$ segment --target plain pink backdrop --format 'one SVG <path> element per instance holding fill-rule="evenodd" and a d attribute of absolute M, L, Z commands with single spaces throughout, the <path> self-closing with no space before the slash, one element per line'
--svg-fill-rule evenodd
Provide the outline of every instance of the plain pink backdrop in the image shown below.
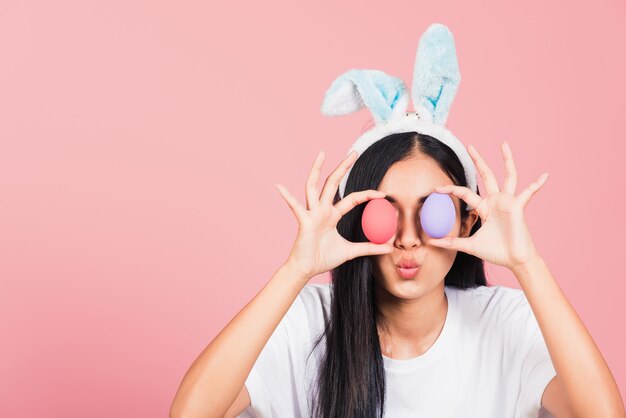
<path fill-rule="evenodd" d="M 184 372 L 213 337 L 262 287 L 290 252 L 298 224 L 273 184 L 282 183 L 303 202 L 305 179 L 319 150 L 326 151 L 323 179 L 340 161 L 371 116 L 367 110 L 331 119 L 320 114 L 322 96 L 335 78 L 350 68 L 374 68 L 402 78 L 410 88 L 418 38 L 433 21 L 448 25 L 455 37 L 462 80 L 446 125 L 466 144 L 475 144 L 502 183 L 504 170 L 499 143 L 509 140 L 518 168 L 518 192 L 547 171 L 550 177 L 525 210 L 536 245 L 593 337 L 624 393 L 626 389 L 624 274 L 624 142 L 626 5 L 625 1 L 423 2 L 235 2 L 216 4 L 197 1 L 1 1 L 0 6 L 0 407 L 0 417 L 165 417 Z M 520 288 L 510 271 L 488 264 L 490 282 Z M 313 282 L 326 282 L 329 276 L 321 274 Z"/>

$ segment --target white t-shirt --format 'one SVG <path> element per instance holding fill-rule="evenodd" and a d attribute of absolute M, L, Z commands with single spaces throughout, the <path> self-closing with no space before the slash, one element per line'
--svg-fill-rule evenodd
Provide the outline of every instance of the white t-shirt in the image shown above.
<path fill-rule="evenodd" d="M 541 405 L 541 398 L 548 383 L 556 374 L 544 340 L 535 317 L 522 290 L 500 286 L 482 286 L 464 290 L 446 286 L 445 291 L 448 298 L 448 309 L 445 322 L 439 337 L 425 353 L 412 359 L 398 360 L 383 356 L 386 378 L 385 418 L 422 417 L 505 418 L 552 417 Z M 252 405 L 239 415 L 240 418 L 286 418 L 311 417 L 308 402 L 325 346 L 324 338 L 306 362 L 315 340 L 329 318 L 331 284 L 310 284 L 305 285 L 277 327 L 255 363 L 245 383 Z"/>

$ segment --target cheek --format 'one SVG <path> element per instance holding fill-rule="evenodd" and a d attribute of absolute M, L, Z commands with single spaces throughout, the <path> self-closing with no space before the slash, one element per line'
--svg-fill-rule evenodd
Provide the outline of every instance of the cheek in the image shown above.
<path fill-rule="evenodd" d="M 450 269 L 456 257 L 458 251 L 432 246 L 428 246 L 427 255 L 425 264 L 429 271 L 434 274 L 445 273 Z"/>

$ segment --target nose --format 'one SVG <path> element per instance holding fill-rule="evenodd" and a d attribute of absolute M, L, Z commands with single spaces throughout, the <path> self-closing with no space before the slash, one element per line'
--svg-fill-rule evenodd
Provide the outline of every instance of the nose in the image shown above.
<path fill-rule="evenodd" d="M 397 226 L 398 225 L 394 240 L 396 246 L 405 250 L 409 250 L 422 245 L 423 241 L 424 232 L 421 225 L 419 215 L 418 213 L 412 214 L 408 213 L 404 215 L 399 215 Z"/>

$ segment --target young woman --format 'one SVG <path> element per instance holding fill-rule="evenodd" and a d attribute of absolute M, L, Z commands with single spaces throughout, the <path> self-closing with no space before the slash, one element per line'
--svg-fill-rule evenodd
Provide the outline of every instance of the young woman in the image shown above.
<path fill-rule="evenodd" d="M 357 156 L 352 152 L 328 177 L 320 194 L 316 188 L 324 154 L 317 157 L 306 183 L 306 209 L 282 185 L 278 188 L 300 224 L 291 254 L 266 285 L 213 340 L 187 371 L 172 405 L 170 417 L 396 417 L 536 417 L 542 411 L 557 417 L 625 417 L 623 404 L 615 382 L 597 347 L 556 283 L 534 245 L 522 213 L 530 198 L 544 185 L 546 175 L 516 195 L 516 170 L 508 144 L 502 144 L 506 175 L 502 190 L 485 162 L 473 147 L 467 148 L 487 189 L 484 197 L 469 190 L 460 159 L 447 145 L 427 135 L 410 132 L 391 134 L 367 148 L 352 167 L 343 200 L 337 192 L 338 184 Z M 398 213 L 397 233 L 386 244 L 367 243 L 359 221 L 367 201 L 383 197 L 391 201 Z M 457 212 L 455 228 L 443 239 L 432 239 L 422 230 L 418 216 L 424 200 L 431 192 L 450 193 Z M 486 284 L 483 260 L 512 269 L 523 290 Z M 310 278 L 331 270 L 330 285 L 307 284 Z M 405 264 L 419 266 L 412 275 L 398 269 Z"/>

